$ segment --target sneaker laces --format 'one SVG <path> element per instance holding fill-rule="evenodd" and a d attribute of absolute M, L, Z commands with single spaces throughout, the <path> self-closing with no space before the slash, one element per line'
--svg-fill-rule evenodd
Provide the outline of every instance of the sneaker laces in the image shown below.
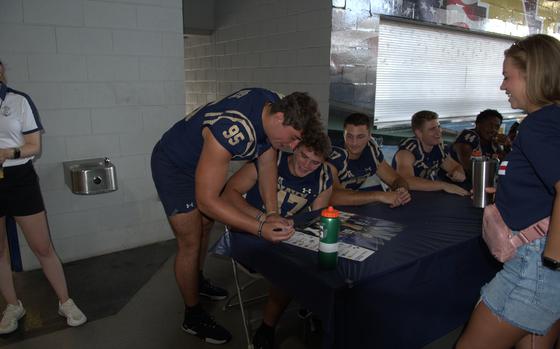
<path fill-rule="evenodd" d="M 83 314 L 78 308 L 73 301 L 73 300 L 70 299 L 60 306 L 60 307 L 65 315 L 68 317 L 70 317 L 75 320 L 78 320 L 82 318 Z"/>
<path fill-rule="evenodd" d="M 210 279 L 206 278 L 203 278 L 201 281 L 200 286 L 214 290 L 216 289 L 216 285 L 215 287 L 211 282 Z"/>
<path fill-rule="evenodd" d="M 201 313 L 196 316 L 192 316 L 194 317 L 188 320 L 191 320 L 186 322 L 192 322 L 193 325 L 198 325 L 203 326 L 209 328 L 216 328 L 218 325 L 213 316 L 205 312 Z"/>
<path fill-rule="evenodd" d="M 200 284 L 200 288 L 203 289 L 205 289 L 212 292 L 219 293 L 223 293 L 224 291 L 224 289 L 220 288 L 220 287 L 213 284 L 212 284 L 210 279 L 206 278 L 203 278 Z"/>
<path fill-rule="evenodd" d="M 207 315 L 200 320 L 202 320 L 201 323 L 206 327 L 212 328 L 216 328 L 218 326 L 216 321 L 214 317 L 208 314 L 204 314 Z"/>
<path fill-rule="evenodd" d="M 8 304 L 4 311 L 2 313 L 2 319 L 0 319 L 0 324 L 5 325 L 9 325 L 9 324 L 17 319 L 17 314 L 20 309 L 20 305 L 18 304 L 19 305 Z"/>
<path fill-rule="evenodd" d="M 2 313 L 4 315 L 12 314 L 13 313 L 17 313 L 20 307 L 18 303 L 18 305 L 8 304 L 6 308 Z"/>

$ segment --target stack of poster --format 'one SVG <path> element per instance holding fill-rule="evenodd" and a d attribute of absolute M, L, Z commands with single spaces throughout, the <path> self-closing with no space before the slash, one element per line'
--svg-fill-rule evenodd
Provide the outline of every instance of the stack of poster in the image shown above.
<path fill-rule="evenodd" d="M 339 240 L 338 253 L 339 257 L 361 262 L 366 259 L 377 251 L 401 231 L 403 230 L 403 225 L 391 221 L 340 211 L 340 215 L 341 227 L 339 235 Z M 311 221 L 304 227 L 296 228 L 296 233 L 288 240 L 283 242 L 299 247 L 314 251 L 318 251 L 319 243 L 321 233 L 320 216 Z"/>

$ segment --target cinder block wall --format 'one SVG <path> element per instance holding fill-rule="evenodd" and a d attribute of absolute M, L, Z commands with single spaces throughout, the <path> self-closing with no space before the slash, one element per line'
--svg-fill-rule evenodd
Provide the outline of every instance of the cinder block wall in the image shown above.
<path fill-rule="evenodd" d="M 48 213 L 52 237 L 56 250 L 64 262 L 142 245 L 172 237 L 151 179 L 149 160 L 152 147 L 166 129 L 185 114 L 183 25 L 181 0 L 115 0 L 110 2 L 91 0 L 0 0 L 0 58 L 6 64 L 9 86 L 28 93 L 36 103 L 45 129 L 42 155 L 35 161 Z M 119 191 L 93 196 L 76 196 L 64 184 L 62 161 L 109 156 L 117 167 Z M 25 270 L 39 266 L 20 232 L 21 251 Z"/>
<path fill-rule="evenodd" d="M 186 98 L 187 112 L 202 104 L 225 96 L 231 92 L 246 87 L 264 87 L 286 94 L 295 91 L 306 91 L 318 100 L 325 124 L 327 120 L 329 91 L 330 36 L 331 30 L 331 1 L 325 0 L 238 0 L 234 1 L 218 0 L 215 3 L 215 16 L 216 30 L 210 36 L 186 36 L 185 41 Z"/>

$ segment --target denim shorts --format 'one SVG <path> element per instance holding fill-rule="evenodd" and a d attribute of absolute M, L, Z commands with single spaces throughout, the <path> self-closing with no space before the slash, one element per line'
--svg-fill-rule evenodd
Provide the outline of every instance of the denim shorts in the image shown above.
<path fill-rule="evenodd" d="M 546 241 L 545 237 L 519 247 L 516 256 L 504 264 L 503 269 L 487 284 L 481 290 L 482 300 L 493 313 L 513 325 L 526 331 L 540 335 L 546 334 L 550 328 L 560 317 L 560 271 L 554 271 L 542 265 L 541 257 Z"/>

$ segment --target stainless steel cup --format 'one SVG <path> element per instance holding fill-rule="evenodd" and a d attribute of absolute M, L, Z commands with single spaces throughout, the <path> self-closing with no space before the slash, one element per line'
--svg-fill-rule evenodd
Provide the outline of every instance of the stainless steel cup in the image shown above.
<path fill-rule="evenodd" d="M 473 201 L 473 205 L 476 207 L 483 208 L 493 202 L 494 194 L 486 193 L 485 189 L 488 187 L 495 187 L 496 176 L 499 163 L 497 159 L 472 158 L 471 161 L 472 179 Z"/>

